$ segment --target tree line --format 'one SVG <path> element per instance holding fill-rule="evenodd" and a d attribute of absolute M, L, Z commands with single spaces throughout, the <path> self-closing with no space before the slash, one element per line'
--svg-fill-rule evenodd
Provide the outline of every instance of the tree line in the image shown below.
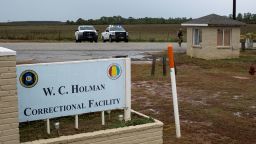
<path fill-rule="evenodd" d="M 248 24 L 256 24 L 256 14 L 248 13 L 241 14 L 243 13 L 238 13 L 237 18 L 237 20 L 241 21 Z M 232 16 L 231 14 L 230 16 Z"/>
<path fill-rule="evenodd" d="M 70 24 L 72 25 L 74 24 L 81 25 L 85 24 L 90 25 L 103 25 L 116 24 L 120 24 L 124 25 L 129 24 L 179 24 L 185 22 L 189 20 L 191 20 L 191 18 L 185 18 L 187 17 L 179 18 L 167 18 L 169 19 L 161 18 L 153 18 L 149 17 L 141 18 L 135 18 L 131 17 L 125 18 L 120 16 L 106 17 L 104 16 L 98 19 L 90 19 L 86 20 L 82 18 L 80 18 L 75 21 L 66 21 L 66 24 Z"/>
<path fill-rule="evenodd" d="M 77 25 L 85 25 L 83 24 L 92 25 L 100 25 L 119 24 L 125 25 L 134 24 L 180 24 L 187 21 L 191 20 L 192 18 L 183 17 L 181 18 L 153 18 L 149 17 L 141 18 L 135 18 L 131 17 L 125 18 L 121 16 L 117 16 L 109 17 L 104 16 L 98 19 L 88 19 L 88 20 L 81 18 L 80 18 L 75 21 L 66 20 L 66 24 L 72 25 L 76 24 Z M 243 13 L 245 14 L 238 13 L 237 18 L 237 20 L 241 21 L 248 24 L 256 24 L 256 14 L 248 13 Z M 232 14 L 231 14 L 227 17 L 232 18 Z"/>

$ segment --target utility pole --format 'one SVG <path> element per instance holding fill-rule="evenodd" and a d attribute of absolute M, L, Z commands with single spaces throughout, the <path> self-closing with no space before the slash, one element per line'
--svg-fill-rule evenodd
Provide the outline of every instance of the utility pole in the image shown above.
<path fill-rule="evenodd" d="M 233 0 L 233 19 L 236 20 L 236 0 Z"/>

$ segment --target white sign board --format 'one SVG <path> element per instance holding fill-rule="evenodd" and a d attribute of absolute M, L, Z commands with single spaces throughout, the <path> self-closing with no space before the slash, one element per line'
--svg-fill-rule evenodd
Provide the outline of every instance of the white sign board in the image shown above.
<path fill-rule="evenodd" d="M 131 72 L 126 67 L 126 63 L 130 64 L 128 58 L 124 58 L 122 59 L 94 60 L 71 62 L 40 64 L 24 65 L 17 66 L 17 82 L 19 106 L 19 121 L 22 122 L 45 119 L 86 113 L 116 109 L 125 109 L 127 104 L 126 91 L 126 83 L 127 79 L 126 74 Z"/>

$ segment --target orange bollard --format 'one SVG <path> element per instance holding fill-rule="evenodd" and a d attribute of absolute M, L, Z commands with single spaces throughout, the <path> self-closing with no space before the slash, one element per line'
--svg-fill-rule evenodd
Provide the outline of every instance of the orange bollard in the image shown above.
<path fill-rule="evenodd" d="M 170 68 L 174 68 L 174 61 L 173 48 L 172 44 L 169 44 L 168 47 L 168 54 L 169 62 L 169 66 Z"/>
<path fill-rule="evenodd" d="M 173 102 L 174 110 L 175 123 L 176 129 L 176 137 L 179 138 L 181 137 L 180 126 L 179 114 L 178 105 L 177 93 L 176 82 L 175 72 L 174 63 L 173 47 L 170 43 L 170 45 L 168 45 L 168 53 L 169 61 L 170 73 L 172 89 Z"/>

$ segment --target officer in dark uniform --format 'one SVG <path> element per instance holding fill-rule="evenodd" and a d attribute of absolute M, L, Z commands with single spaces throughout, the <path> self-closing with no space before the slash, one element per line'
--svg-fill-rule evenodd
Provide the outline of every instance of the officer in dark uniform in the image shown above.
<path fill-rule="evenodd" d="M 177 34 L 178 39 L 179 47 L 181 47 L 181 43 L 183 42 L 183 33 L 181 28 L 180 28 Z"/>

